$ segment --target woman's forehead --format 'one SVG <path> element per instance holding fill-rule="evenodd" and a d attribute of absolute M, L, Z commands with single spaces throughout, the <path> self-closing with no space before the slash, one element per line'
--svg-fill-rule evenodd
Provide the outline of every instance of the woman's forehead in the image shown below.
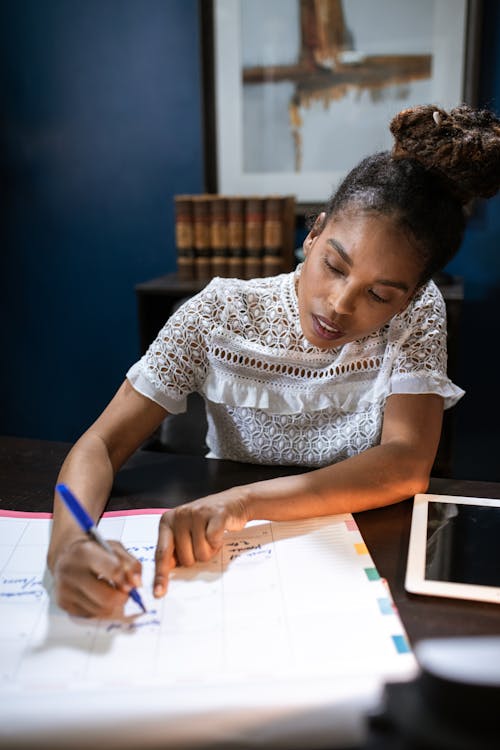
<path fill-rule="evenodd" d="M 397 274 L 408 285 L 413 287 L 418 281 L 423 265 L 416 246 L 412 239 L 395 220 L 382 214 L 362 213 L 339 215 L 328 220 L 322 232 L 325 242 L 325 246 L 340 256 L 346 263 L 354 268 L 361 263 L 365 268 L 371 267 L 375 273 L 391 271 L 391 275 Z"/>

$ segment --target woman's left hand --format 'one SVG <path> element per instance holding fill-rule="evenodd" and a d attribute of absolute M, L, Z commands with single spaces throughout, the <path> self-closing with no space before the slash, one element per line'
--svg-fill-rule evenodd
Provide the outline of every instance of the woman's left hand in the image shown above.
<path fill-rule="evenodd" d="M 164 513 L 160 519 L 158 540 L 155 557 L 155 577 L 153 587 L 154 596 L 161 598 L 167 591 L 169 571 L 177 565 L 190 566 L 198 562 L 206 561 L 214 557 L 222 545 L 224 532 L 228 530 L 241 530 L 249 520 L 241 487 L 229 490 L 202 498 L 185 504 Z"/>

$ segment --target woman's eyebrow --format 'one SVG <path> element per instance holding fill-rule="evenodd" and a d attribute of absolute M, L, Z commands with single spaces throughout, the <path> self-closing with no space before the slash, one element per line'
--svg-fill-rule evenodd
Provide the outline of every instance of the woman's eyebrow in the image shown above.
<path fill-rule="evenodd" d="M 339 241 L 333 238 L 327 239 L 327 244 L 331 245 L 333 249 L 335 249 L 341 257 L 349 266 L 353 267 L 353 262 L 352 260 L 342 245 Z"/>
<path fill-rule="evenodd" d="M 353 266 L 353 261 L 339 241 L 333 238 L 327 239 L 327 243 L 337 252 L 347 265 L 351 267 Z M 375 282 L 381 285 L 388 286 L 401 290 L 406 293 L 409 291 L 409 287 L 406 283 L 387 279 L 377 279 Z"/>
<path fill-rule="evenodd" d="M 377 279 L 376 282 L 378 284 L 395 288 L 403 291 L 404 292 L 409 292 L 409 286 L 403 282 L 393 281 L 394 280 Z"/>

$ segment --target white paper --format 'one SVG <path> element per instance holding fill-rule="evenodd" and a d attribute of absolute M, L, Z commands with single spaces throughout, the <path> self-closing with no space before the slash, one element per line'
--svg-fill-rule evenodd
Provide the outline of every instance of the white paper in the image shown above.
<path fill-rule="evenodd" d="M 51 521 L 33 514 L 2 514 L 0 524 L 0 746 L 14 748 L 17 740 L 37 745 L 45 739 L 52 747 L 63 746 L 72 732 L 72 747 L 89 747 L 106 737 L 106 747 L 154 746 L 156 741 L 164 747 L 198 747 L 211 742 L 242 741 L 242 747 L 269 741 L 273 746 L 310 747 L 313 736 L 326 747 L 360 741 L 365 711 L 376 704 L 384 681 L 406 679 L 416 674 L 415 661 L 385 581 L 381 580 L 351 514 L 297 522 L 257 522 L 236 533 L 227 533 L 222 551 L 211 562 L 174 570 L 165 599 L 154 600 L 151 590 L 159 511 L 106 514 L 98 526 L 105 537 L 119 540 L 142 562 L 144 586 L 140 591 L 148 613 L 140 615 L 136 604 L 129 599 L 126 621 L 96 621 L 70 617 L 56 606 L 51 597 L 51 580 L 44 567 Z M 75 739 L 74 729 L 80 726 L 87 730 Z"/>

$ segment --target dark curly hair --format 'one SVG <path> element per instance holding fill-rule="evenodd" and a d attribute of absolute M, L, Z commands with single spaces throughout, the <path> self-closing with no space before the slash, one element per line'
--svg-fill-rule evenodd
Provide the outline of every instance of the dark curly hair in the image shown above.
<path fill-rule="evenodd" d="M 379 213 L 389 216 L 407 235 L 419 256 L 422 269 L 419 283 L 424 283 L 451 260 L 460 248 L 467 222 L 467 204 L 474 198 L 494 196 L 500 186 L 500 120 L 490 112 L 463 105 L 448 112 L 431 105 L 424 105 L 405 110 L 394 117 L 389 126 L 395 141 L 392 152 L 380 152 L 366 158 L 349 172 L 327 204 L 325 222 L 348 209 Z"/>

